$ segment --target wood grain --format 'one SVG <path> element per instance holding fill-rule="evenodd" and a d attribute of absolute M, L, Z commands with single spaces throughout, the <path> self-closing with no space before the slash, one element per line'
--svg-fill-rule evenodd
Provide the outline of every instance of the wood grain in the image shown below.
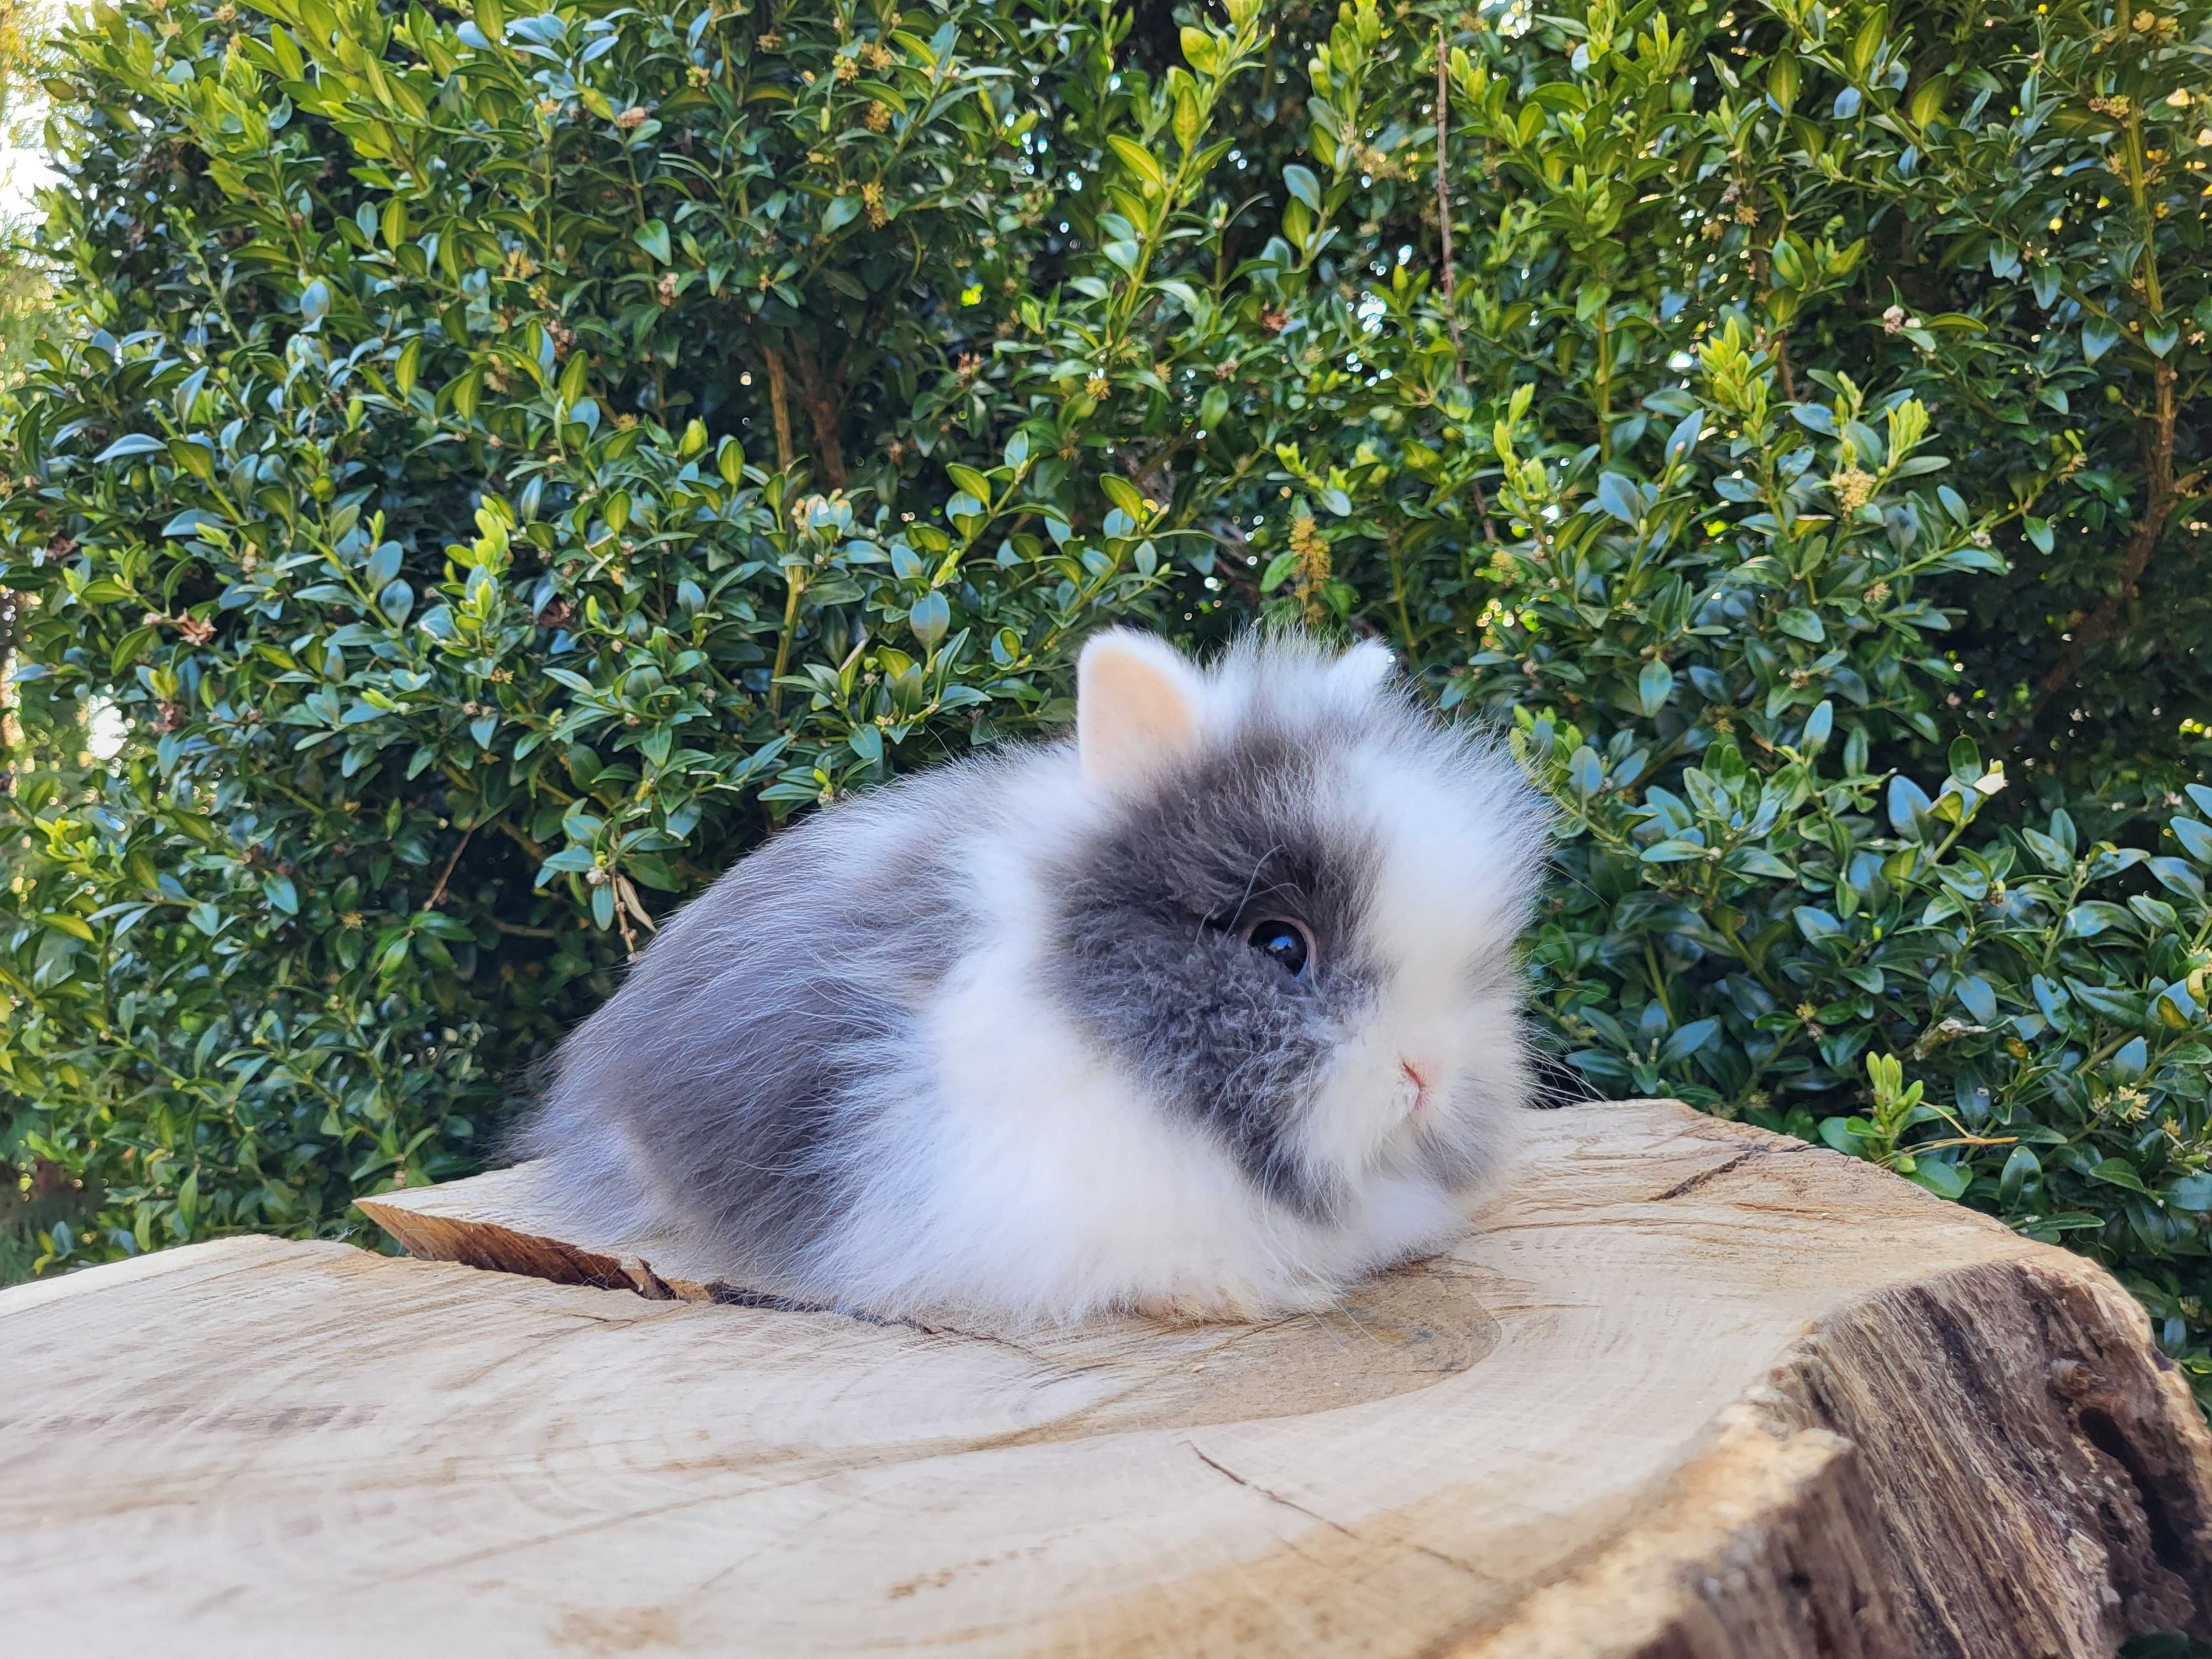
<path fill-rule="evenodd" d="M 1658 1103 L 1579 1106 L 1547 1116 L 1532 1167 L 1454 1252 L 1373 1281 L 1340 1313 L 1249 1327 L 1166 1328 L 1130 1320 L 1018 1339 L 768 1306 L 633 1241 L 555 1238 L 528 1170 L 375 1200 L 378 1218 L 436 1262 L 249 1237 L 161 1254 L 1 1294 L 0 1615 L 15 1651 L 223 1654 L 712 1654 L 1398 1655 L 1480 1659 L 1869 1659 L 2108 1656 L 2131 1630 L 2212 1627 L 2212 1440 L 2134 1304 L 2101 1271 L 1856 1162 Z"/>

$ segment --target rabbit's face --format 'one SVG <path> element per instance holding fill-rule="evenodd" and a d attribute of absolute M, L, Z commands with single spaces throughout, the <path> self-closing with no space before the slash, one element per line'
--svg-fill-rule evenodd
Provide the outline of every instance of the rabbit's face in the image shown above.
<path fill-rule="evenodd" d="M 1212 1130 L 1262 1191 L 1316 1220 L 1330 1215 L 1365 1176 L 1424 1172 L 1455 1187 L 1480 1171 L 1483 1115 L 1521 1104 L 1527 1087 L 1516 1021 L 1520 978 L 1511 951 L 1541 860 L 1541 812 L 1510 759 L 1435 722 L 1383 688 L 1373 659 L 1329 660 L 1281 645 L 1255 648 L 1203 678 L 1170 654 L 1136 665 L 1167 682 L 1144 687 L 1137 703 L 1176 729 L 1121 749 L 1121 768 L 1094 766 L 1095 718 L 1083 726 L 1085 768 L 1112 799 L 1103 829 L 1060 873 L 1059 925 L 1049 948 L 1055 992 L 1080 1027 L 1164 1105 Z M 1083 706 L 1120 688 L 1086 672 Z"/>

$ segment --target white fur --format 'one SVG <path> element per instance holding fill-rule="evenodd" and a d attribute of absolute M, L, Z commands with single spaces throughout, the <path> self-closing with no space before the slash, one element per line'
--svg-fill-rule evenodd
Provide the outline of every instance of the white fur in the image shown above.
<path fill-rule="evenodd" d="M 1377 1012 L 1340 1046 L 1304 1137 L 1307 1162 L 1348 1182 L 1353 1197 L 1334 1224 L 1315 1224 L 1262 1196 L 1204 1128 L 1157 1103 L 1094 1049 L 1040 988 L 1054 909 L 1043 850 L 1073 845 L 1119 807 L 1131 751 L 1100 769 L 1091 743 L 1108 721 L 1095 718 L 1077 751 L 1060 750 L 1001 772 L 965 840 L 981 937 L 943 985 L 924 1021 L 939 1086 L 927 1097 L 884 1102 L 862 1165 L 872 1171 L 854 1217 L 815 1267 L 847 1304 L 893 1312 L 942 1308 L 1015 1324 L 1123 1307 L 1191 1316 L 1251 1317 L 1325 1305 L 1358 1275 L 1445 1244 L 1464 1227 L 1466 1197 L 1417 1172 L 1407 1152 L 1419 1114 L 1486 1115 L 1482 1134 L 1499 1170 L 1510 1160 L 1528 1085 L 1516 1026 L 1517 982 L 1510 952 L 1540 856 L 1530 845 L 1540 832 L 1526 804 L 1465 769 L 1465 750 L 1441 738 L 1415 761 L 1382 752 L 1314 781 L 1347 818 L 1367 821 L 1385 849 L 1367 927 L 1389 975 Z M 1169 674 L 1212 732 L 1257 708 L 1309 717 L 1372 700 L 1392 667 L 1387 651 L 1364 646 L 1334 664 L 1240 650 L 1202 684 L 1178 658 Z M 1113 648 L 1156 667 L 1164 647 L 1116 635 Z M 1468 964 L 1488 959 L 1501 969 L 1490 983 L 1470 983 Z"/>

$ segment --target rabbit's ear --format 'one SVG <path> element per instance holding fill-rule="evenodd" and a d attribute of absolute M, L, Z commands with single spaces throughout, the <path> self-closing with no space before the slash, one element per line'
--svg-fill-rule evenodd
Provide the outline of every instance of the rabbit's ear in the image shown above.
<path fill-rule="evenodd" d="M 1342 654 L 1328 670 L 1331 686 L 1358 700 L 1370 697 L 1389 680 L 1397 667 L 1392 651 L 1378 641 L 1367 639 Z"/>
<path fill-rule="evenodd" d="M 1088 641 L 1078 661 L 1078 749 L 1085 775 L 1093 782 L 1120 788 L 1188 753 L 1200 742 L 1204 684 L 1196 670 L 1165 641 L 1149 635 L 1116 628 Z"/>

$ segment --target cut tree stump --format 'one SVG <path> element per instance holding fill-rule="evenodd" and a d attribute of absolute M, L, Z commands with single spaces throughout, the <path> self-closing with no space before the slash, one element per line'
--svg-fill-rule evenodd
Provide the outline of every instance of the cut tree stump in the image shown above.
<path fill-rule="evenodd" d="M 1395 1655 L 1482 1659 L 1859 1659 L 2108 1656 L 2129 1632 L 2179 1626 L 2212 1635 L 2212 1444 L 2181 1377 L 2149 1343 L 2143 1314 L 2102 1270 L 1828 1152 L 1656 1103 L 1579 1105 L 1547 1116 L 1524 1177 L 1454 1252 L 1367 1284 L 1340 1313 L 1249 1327 L 1166 1328 L 1131 1320 L 1016 1339 L 777 1307 L 627 1241 L 552 1237 L 526 1169 L 363 1204 L 428 1261 L 250 1237 L 158 1254 L 1 1294 L 0 1622 L 11 1651 L 248 1655 L 748 1654 Z"/>

